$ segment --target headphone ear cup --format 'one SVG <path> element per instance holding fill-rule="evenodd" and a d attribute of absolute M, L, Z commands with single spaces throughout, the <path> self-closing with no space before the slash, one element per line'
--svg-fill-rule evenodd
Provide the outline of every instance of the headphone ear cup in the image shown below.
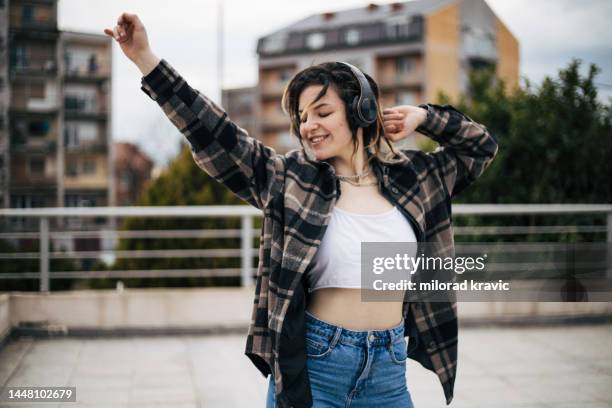
<path fill-rule="evenodd" d="M 355 96 L 351 104 L 350 110 L 351 110 L 349 115 L 353 123 L 356 127 L 361 127 L 362 125 L 362 121 L 360 120 L 359 113 L 359 108 L 358 104 L 359 100 L 359 96 Z"/>

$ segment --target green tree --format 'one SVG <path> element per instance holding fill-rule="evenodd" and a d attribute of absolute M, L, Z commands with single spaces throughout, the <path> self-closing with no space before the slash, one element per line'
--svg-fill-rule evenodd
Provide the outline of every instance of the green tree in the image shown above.
<path fill-rule="evenodd" d="M 456 102 L 458 109 L 465 112 L 477 122 L 485 124 L 499 142 L 499 152 L 492 165 L 478 181 L 459 196 L 457 202 L 468 203 L 608 203 L 612 195 L 612 148 L 612 99 L 606 105 L 598 100 L 595 79 L 600 71 L 596 65 L 591 64 L 586 77 L 579 75 L 581 61 L 575 59 L 565 68 L 560 70 L 557 78 L 546 77 L 538 88 L 525 79 L 525 85 L 510 94 L 506 92 L 504 82 L 495 78 L 494 68 L 475 71 L 470 74 L 469 91 Z M 540 217 L 539 224 L 554 223 L 569 225 L 577 222 L 579 217 L 568 217 Z M 517 217 L 513 220 L 520 225 L 531 225 L 535 223 L 534 217 Z M 603 225 L 603 220 L 598 217 L 583 217 L 582 222 Z M 483 220 L 471 219 L 476 224 Z M 508 217 L 502 222 L 507 225 Z"/>
<path fill-rule="evenodd" d="M 243 205 L 245 204 L 225 187 L 210 177 L 195 164 L 188 147 L 184 146 L 180 154 L 161 175 L 149 183 L 135 205 L 148 206 L 230 205 Z M 199 230 L 210 229 L 240 229 L 240 219 L 236 218 L 144 218 L 132 217 L 124 220 L 120 230 Z M 171 258 L 118 259 L 112 269 L 117 270 L 188 269 L 197 268 L 240 268 L 240 258 L 196 258 L 179 256 Z M 136 239 L 121 239 L 117 250 L 175 250 L 233 248 L 240 248 L 240 238 L 189 238 L 169 239 L 159 238 L 151 239 L 140 238 Z M 121 279 L 128 287 L 147 286 L 182 287 L 186 286 L 239 285 L 240 277 L 231 278 L 163 278 Z M 115 285 L 114 280 L 92 280 L 91 285 L 95 287 L 111 287 Z"/>

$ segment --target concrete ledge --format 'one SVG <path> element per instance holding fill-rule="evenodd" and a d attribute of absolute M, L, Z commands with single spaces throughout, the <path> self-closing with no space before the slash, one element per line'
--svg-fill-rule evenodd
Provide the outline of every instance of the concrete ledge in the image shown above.
<path fill-rule="evenodd" d="M 251 316 L 254 288 L 164 288 L 113 290 L 89 290 L 42 293 L 34 292 L 14 292 L 0 295 L 0 348 L 14 336 L 53 337 L 60 336 L 83 337 L 101 337 L 230 334 L 246 334 Z M 597 302 L 583 303 L 559 302 L 463 302 L 458 305 L 459 320 L 461 327 L 504 325 L 518 326 L 541 325 L 612 323 L 612 303 Z"/>

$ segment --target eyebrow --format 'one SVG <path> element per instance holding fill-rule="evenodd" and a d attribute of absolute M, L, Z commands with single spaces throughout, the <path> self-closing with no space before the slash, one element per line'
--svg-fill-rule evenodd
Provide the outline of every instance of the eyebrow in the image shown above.
<path fill-rule="evenodd" d="M 318 108 L 326 105 L 330 105 L 327 103 L 323 102 L 319 104 L 312 108 L 313 109 L 318 109 Z M 304 111 L 300 109 L 301 110 L 297 110 L 299 111 L 297 112 L 301 114 Z"/>

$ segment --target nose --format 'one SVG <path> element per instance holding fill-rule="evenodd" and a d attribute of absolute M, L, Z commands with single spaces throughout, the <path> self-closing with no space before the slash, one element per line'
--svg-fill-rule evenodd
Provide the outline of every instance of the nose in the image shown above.
<path fill-rule="evenodd" d="M 302 127 L 303 131 L 306 135 L 312 132 L 317 130 L 319 127 L 319 123 L 315 120 L 310 118 L 309 116 L 303 124 L 302 122 Z"/>

